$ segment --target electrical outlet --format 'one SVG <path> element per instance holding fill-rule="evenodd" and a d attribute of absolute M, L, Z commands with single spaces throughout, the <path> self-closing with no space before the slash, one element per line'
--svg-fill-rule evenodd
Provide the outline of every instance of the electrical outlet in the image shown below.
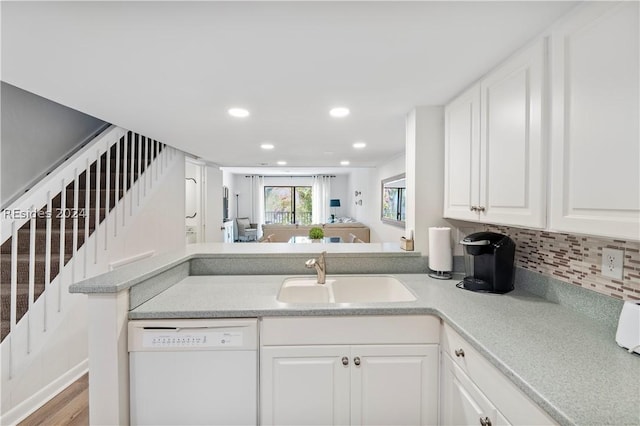
<path fill-rule="evenodd" d="M 608 277 L 621 280 L 623 279 L 623 263 L 624 251 L 615 249 L 607 248 L 602 248 L 602 275 Z"/>

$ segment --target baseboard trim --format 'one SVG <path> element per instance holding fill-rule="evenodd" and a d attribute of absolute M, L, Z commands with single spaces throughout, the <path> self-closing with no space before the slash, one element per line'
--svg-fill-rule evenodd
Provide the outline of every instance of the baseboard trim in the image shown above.
<path fill-rule="evenodd" d="M 85 359 L 62 375 L 38 391 L 30 397 L 18 405 L 7 412 L 2 414 L 0 418 L 0 424 L 5 425 L 15 425 L 25 419 L 77 380 L 83 375 L 88 372 L 88 359 Z"/>

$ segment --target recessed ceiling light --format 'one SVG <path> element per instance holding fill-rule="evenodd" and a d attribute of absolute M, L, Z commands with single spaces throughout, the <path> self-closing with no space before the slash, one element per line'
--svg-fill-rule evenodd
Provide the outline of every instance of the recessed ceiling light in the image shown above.
<path fill-rule="evenodd" d="M 228 109 L 228 114 L 234 117 L 239 118 L 244 118 L 249 116 L 250 114 L 248 110 L 243 108 L 233 107 L 235 108 L 232 108 Z"/>
<path fill-rule="evenodd" d="M 348 108 L 344 107 L 334 107 L 336 108 L 332 108 L 329 112 L 332 117 L 340 118 L 348 116 L 350 114 L 350 110 Z"/>
<path fill-rule="evenodd" d="M 350 161 L 344 160 L 345 161 L 341 161 L 340 163 L 342 166 L 346 166 L 350 164 Z"/>
<path fill-rule="evenodd" d="M 260 145 L 261 148 L 265 150 L 269 150 L 274 149 L 274 145 L 270 143 L 264 143 Z"/>
<path fill-rule="evenodd" d="M 353 148 L 360 149 L 367 147 L 365 142 L 357 142 L 353 144 Z"/>
<path fill-rule="evenodd" d="M 277 164 L 281 166 L 283 166 L 287 164 L 287 162 L 285 161 L 277 161 Z"/>

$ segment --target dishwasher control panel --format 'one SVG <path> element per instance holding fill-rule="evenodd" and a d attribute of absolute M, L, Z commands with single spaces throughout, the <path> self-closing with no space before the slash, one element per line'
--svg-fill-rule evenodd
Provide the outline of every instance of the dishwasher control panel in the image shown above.
<path fill-rule="evenodd" d="M 192 330 L 176 329 L 147 329 L 143 331 L 142 348 L 173 348 L 196 347 L 200 348 L 223 347 L 239 347 L 243 345 L 243 333 L 239 331 Z"/>
<path fill-rule="evenodd" d="M 258 348 L 257 325 L 257 319 L 176 319 L 174 320 L 134 320 L 128 322 L 128 352 L 143 351 L 153 352 L 160 351 L 183 351 L 254 350 Z"/>

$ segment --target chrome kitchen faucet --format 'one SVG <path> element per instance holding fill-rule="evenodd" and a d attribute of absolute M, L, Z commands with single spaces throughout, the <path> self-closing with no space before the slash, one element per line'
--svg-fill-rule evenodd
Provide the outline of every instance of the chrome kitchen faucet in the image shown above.
<path fill-rule="evenodd" d="M 310 269 L 315 267 L 317 274 L 317 284 L 325 284 L 326 272 L 326 264 L 325 259 L 326 251 L 323 251 L 320 255 L 318 259 L 310 259 L 306 261 L 305 266 Z"/>

